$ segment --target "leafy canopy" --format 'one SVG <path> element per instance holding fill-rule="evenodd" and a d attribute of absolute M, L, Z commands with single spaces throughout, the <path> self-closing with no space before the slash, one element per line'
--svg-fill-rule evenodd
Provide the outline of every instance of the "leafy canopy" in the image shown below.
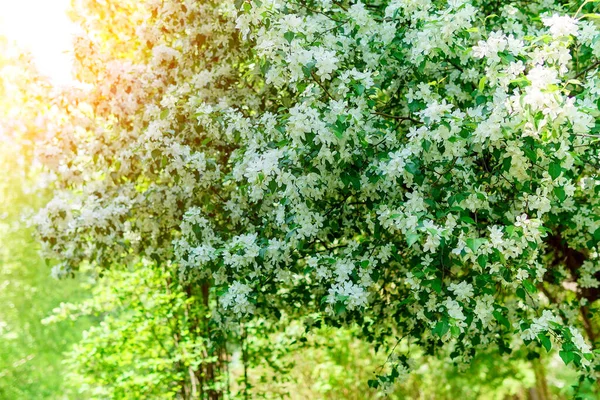
<path fill-rule="evenodd" d="M 71 92 L 62 126 L 39 154 L 56 176 L 56 194 L 36 220 L 47 254 L 62 261 L 52 271 L 62 277 L 89 261 L 102 270 L 140 262 L 176 270 L 181 281 L 210 288 L 214 329 L 225 332 L 250 319 L 305 318 L 305 326 L 358 324 L 364 337 L 378 345 L 393 337 L 421 345 L 429 354 L 441 347 L 451 348 L 455 362 L 468 362 L 479 349 L 497 348 L 501 354 L 525 347 L 537 352 L 559 346 L 562 359 L 590 374 L 596 369 L 594 303 L 599 297 L 600 188 L 598 174 L 600 33 L 594 1 L 574 6 L 564 1 L 518 2 L 403 0 L 354 2 L 324 0 L 142 1 L 126 0 L 100 8 L 94 1 L 79 2 L 74 12 L 84 30 L 75 47 L 77 76 L 88 85 Z M 393 357 L 373 385 L 384 389 L 410 369 L 409 358 Z"/>

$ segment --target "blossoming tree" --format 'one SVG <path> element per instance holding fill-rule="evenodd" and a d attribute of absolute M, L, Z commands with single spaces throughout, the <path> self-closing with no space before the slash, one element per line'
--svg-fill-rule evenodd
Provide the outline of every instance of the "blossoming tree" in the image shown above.
<path fill-rule="evenodd" d="M 598 144 L 600 37 L 593 0 L 573 6 L 564 1 L 518 2 L 407 0 L 353 2 L 328 0 L 126 1 L 99 6 L 95 1 L 81 1 L 74 13 L 84 30 L 75 47 L 77 77 L 89 86 L 74 94 L 63 125 L 40 154 L 57 177 L 55 196 L 36 219 L 48 255 L 61 261 L 52 271 L 60 278 L 89 261 L 101 270 L 143 262 L 178 271 L 178 279 L 201 294 L 197 299 L 211 308 L 211 335 L 233 329 L 239 322 L 257 319 L 278 320 L 282 314 L 305 321 L 305 326 L 359 324 L 365 338 L 377 344 L 407 341 L 434 353 L 442 346 L 452 348 L 454 361 L 467 363 L 480 348 L 496 347 L 501 354 L 524 346 L 534 352 L 558 347 L 562 359 L 593 378 L 598 365 L 596 300 L 600 297 Z M 391 350 L 390 363 L 370 384 L 384 389 L 410 369 L 410 359 Z"/>

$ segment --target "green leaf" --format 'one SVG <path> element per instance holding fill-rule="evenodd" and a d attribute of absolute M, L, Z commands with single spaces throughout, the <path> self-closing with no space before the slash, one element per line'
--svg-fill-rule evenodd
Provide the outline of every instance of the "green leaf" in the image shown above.
<path fill-rule="evenodd" d="M 407 245 L 410 247 L 416 242 L 420 239 L 420 235 L 416 233 L 409 233 L 406 235 Z"/>
<path fill-rule="evenodd" d="M 510 169 L 512 165 L 512 156 L 510 156 L 505 158 L 504 158 L 502 162 L 502 171 L 504 172 L 508 172 Z"/>
<path fill-rule="evenodd" d="M 549 164 L 549 169 L 548 171 L 553 180 L 554 180 L 558 177 L 559 177 L 562 171 L 562 168 L 559 162 L 553 162 Z"/>
<path fill-rule="evenodd" d="M 479 265 L 481 268 L 485 268 L 488 259 L 487 256 L 482 254 L 478 256 L 477 261 Z"/>
<path fill-rule="evenodd" d="M 284 37 L 288 43 L 291 43 L 295 36 L 295 33 L 293 32 L 287 31 L 289 32 L 284 33 Z"/>
<path fill-rule="evenodd" d="M 293 229 L 287 233 L 285 237 L 285 241 L 288 241 L 296 232 L 298 228 L 295 228 Z"/>
<path fill-rule="evenodd" d="M 194 224 L 193 226 L 192 224 L 192 230 L 194 233 L 198 241 L 202 241 L 203 237 L 202 236 L 202 229 L 198 224 Z"/>
<path fill-rule="evenodd" d="M 432 143 L 428 140 L 423 140 L 422 144 L 422 148 L 427 152 L 429 151 Z"/>
<path fill-rule="evenodd" d="M 419 170 L 418 166 L 415 163 L 411 162 L 407 162 L 405 166 L 405 170 L 410 173 L 410 174 L 415 175 L 417 174 Z"/>
<path fill-rule="evenodd" d="M 451 335 L 456 338 L 457 337 L 460 335 L 460 329 L 456 326 L 451 326 L 450 331 L 451 329 Z"/>
<path fill-rule="evenodd" d="M 498 55 L 501 59 L 507 63 L 510 63 L 515 61 L 516 59 L 513 54 L 509 53 L 506 51 L 504 52 L 502 52 L 498 53 Z"/>
<path fill-rule="evenodd" d="M 441 279 L 437 278 L 430 281 L 429 282 L 432 289 L 437 293 L 441 293 L 442 286 L 442 282 Z"/>
<path fill-rule="evenodd" d="M 357 175 L 357 171 L 353 170 L 351 170 L 347 172 L 346 171 L 342 172 L 341 176 L 340 177 L 342 181 L 346 187 L 352 186 L 355 190 L 360 190 L 361 184 L 361 180 L 359 175 Z"/>
<path fill-rule="evenodd" d="M 335 303 L 334 310 L 336 315 L 339 315 L 345 312 L 346 310 L 346 303 L 343 301 L 339 301 Z"/>
<path fill-rule="evenodd" d="M 432 331 L 434 335 L 438 335 L 440 338 L 446 334 L 449 330 L 450 328 L 449 323 L 447 319 L 443 319 L 443 320 L 438 322 Z"/>
<path fill-rule="evenodd" d="M 464 215 L 460 217 L 459 220 L 469 224 L 473 224 L 474 226 L 475 222 L 474 219 L 469 216 L 465 215 Z"/>
<path fill-rule="evenodd" d="M 600 19 L 600 14 L 587 13 L 582 16 L 582 18 L 599 19 Z"/>
<path fill-rule="evenodd" d="M 538 336 L 540 342 L 546 350 L 548 352 L 550 352 L 552 347 L 552 342 L 551 344 L 550 338 L 543 333 L 538 334 Z"/>
<path fill-rule="evenodd" d="M 594 241 L 595 239 L 597 243 L 598 242 L 600 241 L 600 228 L 599 228 L 594 231 L 593 235 Z"/>
<path fill-rule="evenodd" d="M 572 351 L 564 351 L 562 350 L 558 353 L 565 364 L 566 365 L 567 365 L 572 361 L 573 361 L 575 355 L 574 354 Z"/>
<path fill-rule="evenodd" d="M 506 229 L 507 236 L 511 239 L 515 231 L 515 226 L 513 225 L 509 225 L 511 226 L 507 226 Z"/>
<path fill-rule="evenodd" d="M 566 195 L 565 191 L 563 187 L 555 187 L 554 189 L 554 193 L 558 199 L 562 202 L 566 199 Z"/>
<path fill-rule="evenodd" d="M 483 76 L 480 80 L 478 86 L 478 88 L 479 92 L 483 92 L 485 85 L 487 81 L 487 77 L 485 76 Z"/>
<path fill-rule="evenodd" d="M 508 329 L 510 329 L 510 323 L 503 314 L 499 311 L 495 311 L 494 310 L 493 315 L 497 321 Z"/>
<path fill-rule="evenodd" d="M 365 87 L 361 84 L 360 84 L 357 83 L 352 85 L 356 94 L 360 96 L 361 95 L 364 93 L 365 89 Z"/>
<path fill-rule="evenodd" d="M 162 152 L 158 149 L 153 149 L 151 153 L 152 158 L 156 159 L 160 157 L 162 154 Z"/>
<path fill-rule="evenodd" d="M 511 80 L 510 83 L 520 87 L 528 86 L 530 83 L 527 79 L 523 77 L 524 78 L 519 78 Z"/>
<path fill-rule="evenodd" d="M 343 138 L 345 132 L 347 128 L 347 123 L 346 125 L 344 116 L 339 115 L 336 122 L 334 125 L 331 125 L 335 135 L 337 137 L 340 139 Z"/>
<path fill-rule="evenodd" d="M 468 247 L 475 253 L 480 246 L 486 242 L 486 239 L 481 238 L 473 239 L 475 238 L 470 238 L 466 240 L 467 247 Z"/>
<path fill-rule="evenodd" d="M 310 77 L 316 66 L 316 62 L 314 60 L 303 66 L 302 67 L 303 72 L 306 78 Z"/>
<path fill-rule="evenodd" d="M 535 286 L 532 282 L 528 280 L 525 280 L 522 282 L 524 287 L 527 291 L 528 292 L 532 294 L 537 292 L 537 288 Z"/>
<path fill-rule="evenodd" d="M 379 384 L 379 381 L 374 379 L 370 379 L 372 380 L 368 380 L 368 386 L 371 388 L 378 388 Z"/>

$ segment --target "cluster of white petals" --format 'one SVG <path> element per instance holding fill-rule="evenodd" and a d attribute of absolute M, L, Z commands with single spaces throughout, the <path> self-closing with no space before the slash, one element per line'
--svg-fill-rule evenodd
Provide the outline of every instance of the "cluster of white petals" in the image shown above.
<path fill-rule="evenodd" d="M 561 311 L 562 282 L 577 282 L 584 288 L 598 287 L 595 253 L 600 237 L 597 125 L 600 85 L 594 61 L 600 54 L 600 32 L 595 24 L 570 17 L 562 6 L 551 1 L 497 6 L 478 0 L 357 2 L 254 0 L 221 2 L 126 0 L 129 17 L 112 20 L 130 35 L 121 43 L 105 43 L 96 35 L 104 21 L 90 18 L 76 44 L 78 78 L 89 84 L 65 109 L 63 122 L 39 156 L 56 177 L 54 197 L 36 219 L 47 256 L 62 260 L 56 275 L 65 275 L 87 260 L 104 269 L 142 257 L 179 266 L 181 279 L 209 281 L 218 297 L 217 319 L 223 327 L 245 317 L 316 312 L 326 321 L 362 323 L 370 340 L 381 340 L 392 331 L 413 337 L 417 343 L 453 346 L 457 360 L 471 360 L 470 350 L 496 345 L 504 352 L 518 341 L 524 346 L 545 345 L 546 333 L 582 360 L 590 347 L 570 326 L 582 326 L 575 314 Z"/>

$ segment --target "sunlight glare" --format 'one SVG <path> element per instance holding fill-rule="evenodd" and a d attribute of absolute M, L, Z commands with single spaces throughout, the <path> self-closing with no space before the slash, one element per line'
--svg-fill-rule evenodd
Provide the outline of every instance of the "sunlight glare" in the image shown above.
<path fill-rule="evenodd" d="M 19 47 L 32 53 L 36 66 L 42 75 L 48 76 L 54 83 L 63 84 L 72 81 L 71 72 L 71 58 L 69 51 L 74 30 L 74 25 L 66 15 L 70 0 L 0 0 L 0 34 L 15 42 Z"/>

